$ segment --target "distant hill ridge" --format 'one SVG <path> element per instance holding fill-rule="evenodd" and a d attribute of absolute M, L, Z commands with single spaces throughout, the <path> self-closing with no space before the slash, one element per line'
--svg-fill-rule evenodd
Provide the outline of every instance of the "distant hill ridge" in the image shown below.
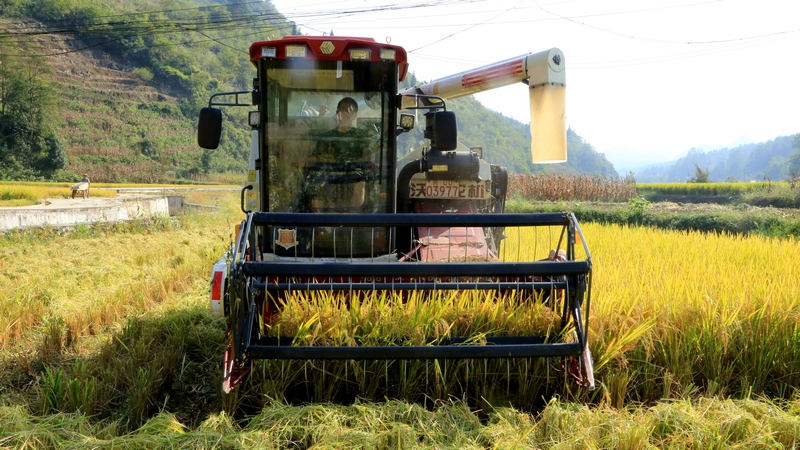
<path fill-rule="evenodd" d="M 705 152 L 693 148 L 684 156 L 673 162 L 647 166 L 635 173 L 637 182 L 686 182 L 696 174 L 696 166 L 709 172 L 709 180 L 714 182 L 737 181 L 761 181 L 767 179 L 775 181 L 786 180 L 789 176 L 788 161 L 798 150 L 791 145 L 795 136 L 782 136 L 765 142 L 745 144 L 732 148 L 723 148 Z"/>

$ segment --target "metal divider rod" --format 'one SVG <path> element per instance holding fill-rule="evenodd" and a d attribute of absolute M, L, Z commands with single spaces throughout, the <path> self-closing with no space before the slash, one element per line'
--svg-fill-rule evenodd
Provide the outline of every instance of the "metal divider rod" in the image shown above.
<path fill-rule="evenodd" d="M 276 234 L 277 231 L 275 227 L 272 227 L 272 235 L 271 242 L 273 243 L 275 242 L 275 238 Z M 273 254 L 276 254 L 275 249 L 273 246 Z M 296 259 L 296 256 L 295 257 Z"/>
<path fill-rule="evenodd" d="M 452 262 L 451 258 L 452 240 L 451 234 L 452 228 L 448 227 L 448 253 L 447 260 L 448 262 Z"/>
<path fill-rule="evenodd" d="M 486 261 L 489 261 L 489 246 L 487 242 L 485 246 L 486 248 Z M 486 242 L 486 230 L 484 230 L 484 239 Z M 492 231 L 492 241 L 494 244 L 494 234 Z M 498 255 L 497 255 L 498 257 L 500 256 Z"/>
<path fill-rule="evenodd" d="M 389 243 L 391 244 L 393 240 L 394 228 L 395 227 L 389 227 Z M 387 262 L 391 262 L 391 256 L 392 252 L 390 250 L 387 254 Z"/>
<path fill-rule="evenodd" d="M 464 252 L 464 262 L 468 261 L 467 260 L 467 255 L 469 247 L 469 237 L 468 228 L 469 227 L 465 226 L 465 231 Z"/>
<path fill-rule="evenodd" d="M 312 243 L 311 258 L 311 262 L 314 262 L 315 258 L 315 252 L 316 246 L 315 242 L 316 232 L 316 227 L 312 227 L 311 232 L 312 230 Z"/>
<path fill-rule="evenodd" d="M 409 241 L 412 245 L 413 247 L 413 226 L 409 226 Z"/>

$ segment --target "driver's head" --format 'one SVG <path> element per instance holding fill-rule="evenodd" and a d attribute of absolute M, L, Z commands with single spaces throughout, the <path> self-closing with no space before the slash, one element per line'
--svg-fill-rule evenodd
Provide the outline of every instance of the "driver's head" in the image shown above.
<path fill-rule="evenodd" d="M 358 104 L 353 98 L 349 97 L 344 97 L 338 102 L 336 114 L 345 114 L 355 116 L 358 111 Z"/>

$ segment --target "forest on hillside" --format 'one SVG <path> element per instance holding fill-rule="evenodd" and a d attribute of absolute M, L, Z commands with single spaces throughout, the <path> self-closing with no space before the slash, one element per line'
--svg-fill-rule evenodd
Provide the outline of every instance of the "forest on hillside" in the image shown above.
<path fill-rule="evenodd" d="M 238 124 L 244 119 L 241 112 L 228 110 L 222 150 L 204 154 L 196 145 L 194 136 L 197 113 L 213 92 L 248 88 L 253 74 L 247 51 L 252 40 L 291 34 L 292 26 L 267 2 L 212 3 L 183 0 L 160 2 L 149 0 L 115 1 L 99 3 L 85 0 L 0 0 L 0 43 L 4 50 L 0 56 L 0 84 L 23 88 L 2 94 L 3 124 L 12 116 L 26 117 L 25 108 L 7 108 L 15 98 L 30 99 L 27 109 L 40 111 L 41 135 L 53 135 L 66 151 L 63 167 L 51 168 L 49 172 L 30 166 L 31 134 L 17 128 L 3 129 L 6 146 L 0 148 L 5 167 L 26 166 L 34 170 L 0 173 L 4 178 L 31 179 L 73 178 L 76 173 L 91 172 L 97 181 L 166 181 L 170 178 L 196 178 L 216 172 L 241 171 L 249 148 L 249 132 Z M 39 90 L 25 89 L 34 83 Z"/>
<path fill-rule="evenodd" d="M 723 148 L 706 152 L 692 148 L 686 155 L 671 163 L 652 166 L 642 169 L 635 174 L 638 182 L 685 182 L 694 178 L 699 171 L 706 173 L 710 182 L 762 181 L 781 181 L 800 175 L 800 134 L 796 135 L 778 137 L 770 141 L 746 144 L 733 148 Z"/>
<path fill-rule="evenodd" d="M 213 92 L 251 89 L 254 72 L 247 52 L 252 41 L 278 38 L 296 32 L 296 25 L 277 12 L 270 2 L 224 2 L 189 0 L 154 1 L 148 0 L 93 2 L 86 0 L 0 0 L 0 150 L 0 179 L 39 180 L 72 180 L 82 173 L 91 173 L 93 180 L 115 182 L 156 182 L 210 179 L 216 174 L 244 173 L 249 152 L 249 133 L 243 108 L 224 108 L 223 134 L 219 150 L 202 150 L 197 146 L 195 135 L 197 114 Z M 451 101 L 450 106 L 458 115 L 460 138 L 465 145 L 483 147 L 488 160 L 518 173 L 551 172 L 615 176 L 614 166 L 572 130 L 568 131 L 568 163 L 543 166 L 530 163 L 530 133 L 527 125 L 485 108 L 471 96 Z M 400 146 L 418 143 L 423 137 L 421 129 L 404 136 Z M 411 73 L 406 84 L 417 82 Z"/>

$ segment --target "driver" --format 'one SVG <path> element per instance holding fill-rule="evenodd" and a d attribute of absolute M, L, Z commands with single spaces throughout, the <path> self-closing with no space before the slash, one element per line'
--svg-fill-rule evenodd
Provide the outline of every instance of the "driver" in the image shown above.
<path fill-rule="evenodd" d="M 344 97 L 339 101 L 335 114 L 338 120 L 337 126 L 333 129 L 318 135 L 318 140 L 310 161 L 342 164 L 371 162 L 371 153 L 370 149 L 371 135 L 369 131 L 354 126 L 358 111 L 358 104 L 352 97 Z M 317 185 L 312 188 L 317 194 L 312 201 L 312 210 L 317 213 L 326 207 L 353 212 L 358 211 L 364 203 L 366 194 L 365 180 L 356 182 L 346 182 L 339 184 L 330 183 L 326 186 Z M 355 169 L 350 175 L 357 173 Z"/>
<path fill-rule="evenodd" d="M 344 97 L 339 101 L 335 114 L 338 122 L 335 128 L 318 136 L 318 141 L 313 155 L 317 161 L 334 162 L 353 162 L 370 160 L 370 137 L 367 131 L 354 126 L 358 111 L 358 104 L 352 97 Z"/>

